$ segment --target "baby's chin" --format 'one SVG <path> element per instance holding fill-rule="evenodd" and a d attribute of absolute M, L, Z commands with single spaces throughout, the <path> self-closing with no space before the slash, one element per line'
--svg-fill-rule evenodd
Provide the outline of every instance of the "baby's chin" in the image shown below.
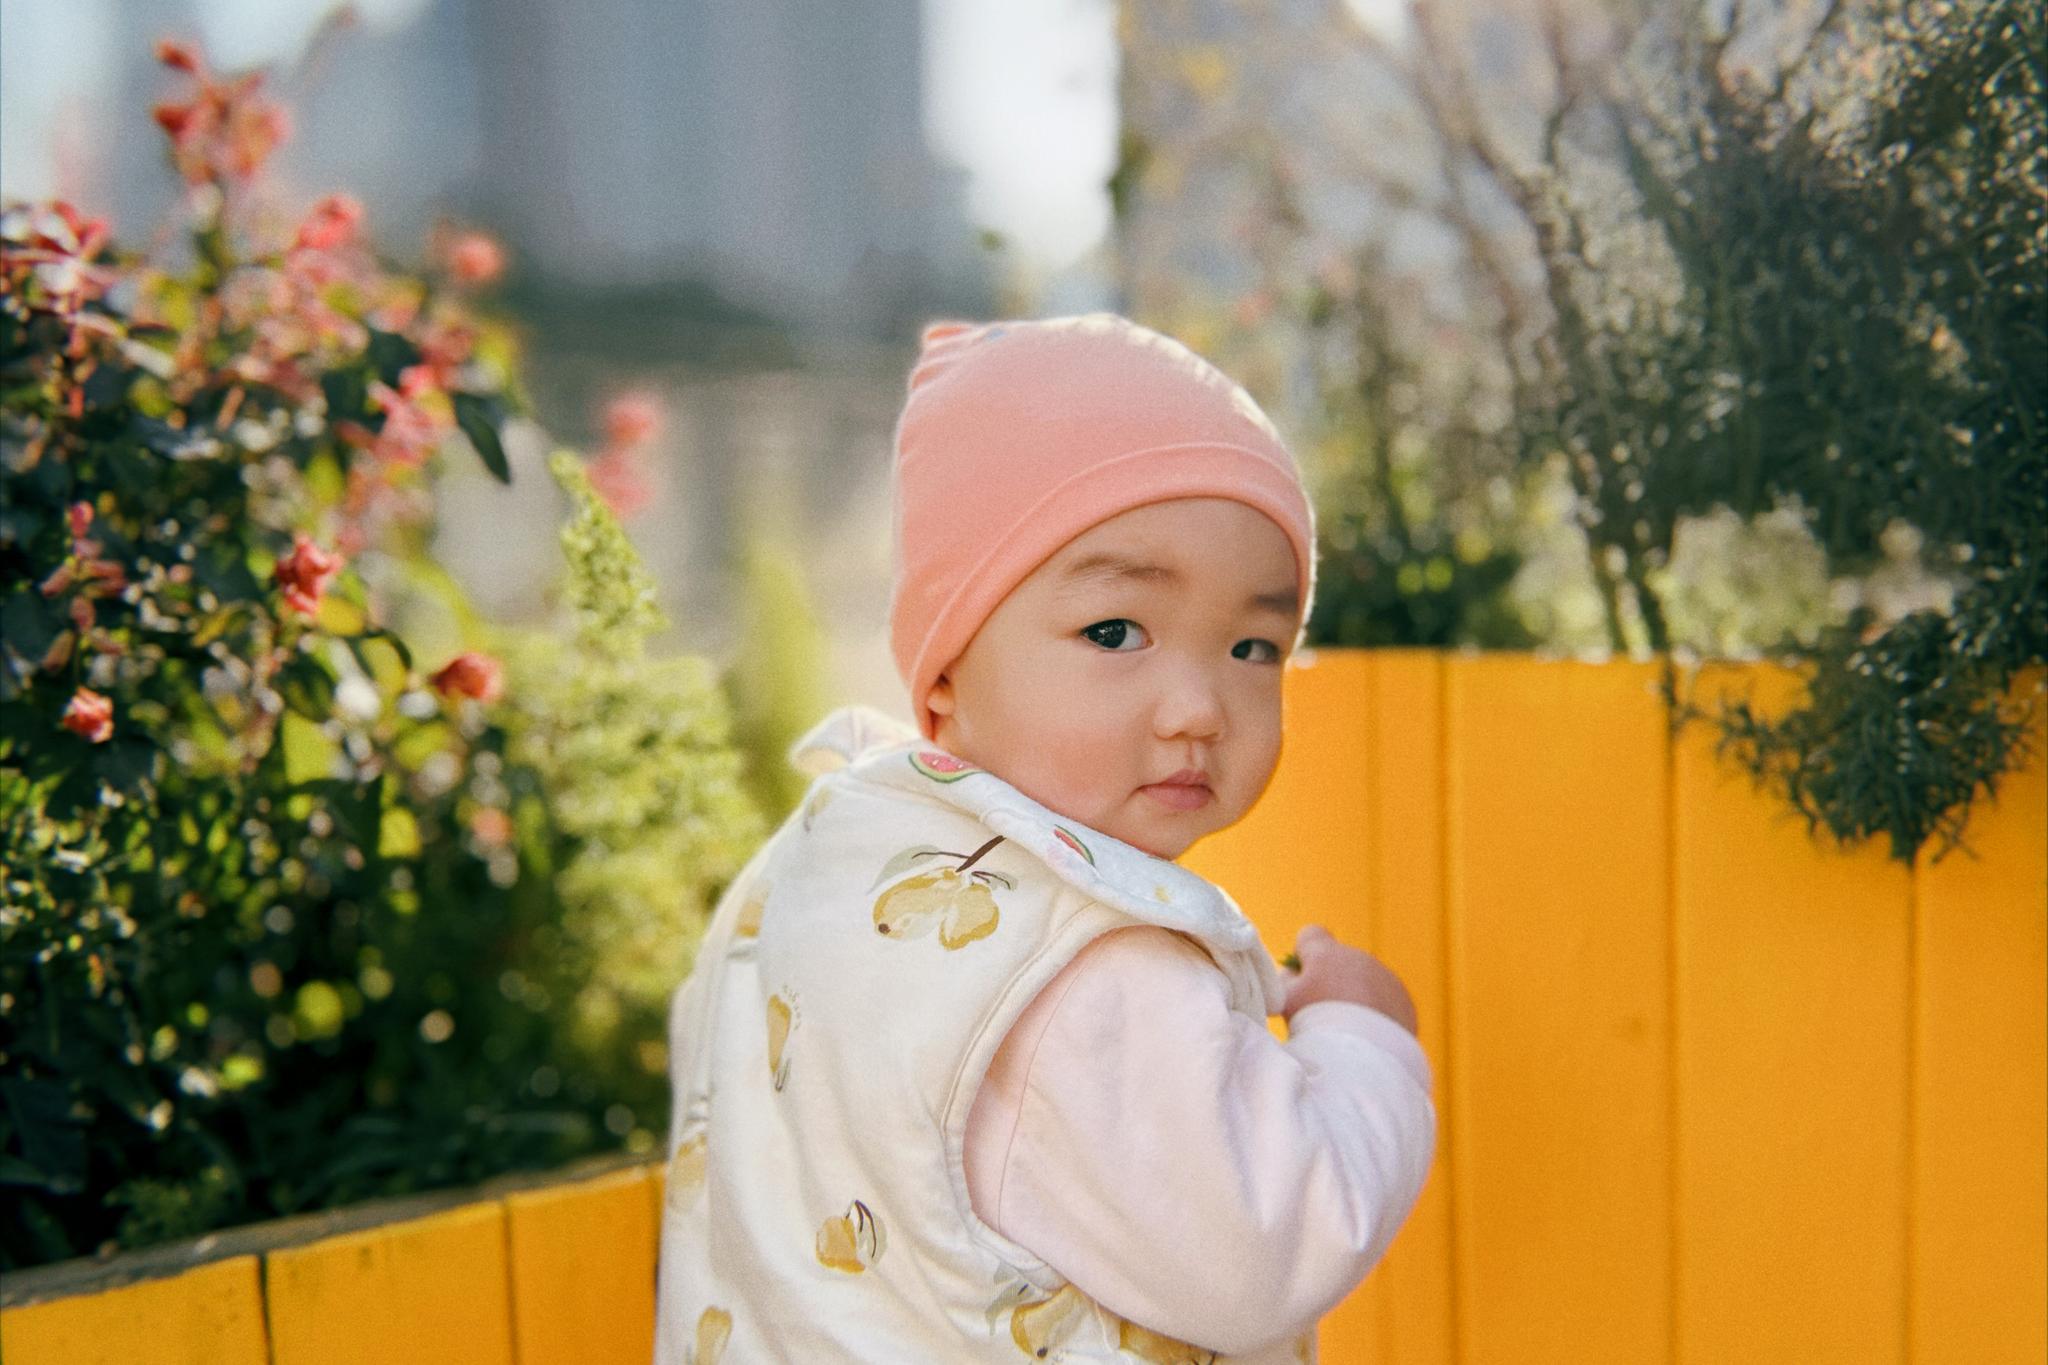
<path fill-rule="evenodd" d="M 1174 834 L 1159 828 L 1156 822 L 1143 824 L 1118 820 L 1102 831 L 1152 856 L 1167 861 L 1176 861 L 1199 836 L 1195 834 Z"/>

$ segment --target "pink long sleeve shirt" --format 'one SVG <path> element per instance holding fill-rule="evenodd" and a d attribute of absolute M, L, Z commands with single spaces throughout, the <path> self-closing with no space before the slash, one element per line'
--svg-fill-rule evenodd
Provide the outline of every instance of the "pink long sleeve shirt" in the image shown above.
<path fill-rule="evenodd" d="M 1429 1063 L 1416 1038 L 1390 1016 L 1359 1004 L 1323 1000 L 1295 1012 L 1284 1044 L 1263 1025 L 1229 1008 L 1227 982 L 1201 949 L 1172 930 L 1142 925 L 1112 931 L 1085 947 L 1039 994 L 1004 1039 L 971 1111 L 964 1146 L 970 1199 L 979 1218 L 1043 1258 L 1089 1296 L 1134 1322 L 1226 1354 L 1251 1351 L 1308 1328 L 1353 1290 L 1384 1252 L 1420 1195 L 1434 1152 L 1436 1122 Z"/>

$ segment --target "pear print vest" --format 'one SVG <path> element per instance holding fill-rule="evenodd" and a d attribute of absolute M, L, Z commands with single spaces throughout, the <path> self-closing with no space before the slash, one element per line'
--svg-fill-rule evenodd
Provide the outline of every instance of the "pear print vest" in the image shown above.
<path fill-rule="evenodd" d="M 944 752 L 883 712 L 855 705 L 835 711 L 790 749 L 790 761 L 815 777 L 802 803 L 728 887 L 668 1015 L 672 1111 L 657 1287 L 656 1365 L 754 1365 L 758 1362 L 1293 1362 L 1313 1360 L 1312 1336 L 1251 1356 L 1222 1357 L 1123 1320 L 973 1214 L 962 1159 L 974 1095 L 1006 1033 L 1041 988 L 1093 938 L 1140 922 L 1179 931 L 1203 947 L 1229 980 L 1232 1007 L 1262 1022 L 1282 999 L 1282 980 L 1251 925 L 1224 892 L 1185 869 L 1057 815 L 988 771 Z M 1219 1273 L 1228 1273 L 1230 1247 L 1217 1247 Z"/>

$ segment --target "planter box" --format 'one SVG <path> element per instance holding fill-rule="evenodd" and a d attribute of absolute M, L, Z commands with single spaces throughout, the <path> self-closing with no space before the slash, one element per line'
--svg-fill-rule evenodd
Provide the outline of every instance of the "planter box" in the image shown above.
<path fill-rule="evenodd" d="M 1379 1268 L 1322 1325 L 1322 1358 L 1330 1363 L 1582 1362 L 2028 1362 L 2048 1358 L 2048 744 L 2038 672 L 2019 691 L 2034 698 L 2033 760 L 1973 812 L 1964 851 L 1903 868 L 1878 844 L 1845 852 L 1816 846 L 1802 820 L 1714 755 L 1706 724 L 1668 736 L 1652 663 L 1545 661 L 1522 654 L 1320 650 L 1288 671 L 1287 751 L 1272 786 L 1247 820 L 1191 849 L 1186 864 L 1230 889 L 1279 954 L 1313 920 L 1387 959 L 1410 986 L 1436 1073 L 1440 1148 L 1422 1200 Z M 74 1262 L 9 1277 L 0 1309 L 0 1357 L 12 1365 L 53 1362 L 644 1361 L 650 1356 L 660 1168 L 618 1158 L 550 1176 L 236 1230 L 107 1262 Z M 1767 710 L 1796 696 L 1796 676 L 1773 666 L 1714 665 L 1699 675 L 1700 695 L 1737 690 Z"/>

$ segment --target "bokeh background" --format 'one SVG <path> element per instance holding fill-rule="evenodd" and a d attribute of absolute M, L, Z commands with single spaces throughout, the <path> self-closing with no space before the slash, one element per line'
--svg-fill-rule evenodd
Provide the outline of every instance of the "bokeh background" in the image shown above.
<path fill-rule="evenodd" d="M 1563 477 L 1521 478 L 1493 437 L 1509 422 L 1503 378 L 1475 360 L 1466 327 L 1484 299 L 1448 211 L 1442 148 L 1403 72 L 1419 38 L 1397 0 L 1231 5 L 884 3 L 849 12 L 790 3 L 743 7 L 606 0 L 566 8 L 533 0 L 193 0 L 189 3 L 9 0 L 4 10 L 4 193 L 91 204 L 125 241 L 141 242 L 169 218 L 181 188 L 141 110 L 167 86 L 148 44 L 165 33 L 191 37 L 225 70 L 262 63 L 296 113 L 294 133 L 271 162 L 268 192 L 288 219 L 337 186 L 358 196 L 380 250 L 401 261 L 422 258 L 437 219 L 482 226 L 509 248 L 501 304 L 525 333 L 534 414 L 508 441 L 519 477 L 508 492 L 466 469 L 443 483 L 436 550 L 486 612 L 509 621 L 541 613 L 558 495 L 534 474 L 551 441 L 595 444 L 605 399 L 632 390 L 660 400 L 652 499 L 630 524 L 676 624 L 671 642 L 730 661 L 748 625 L 741 577 L 749 531 L 777 545 L 822 633 L 822 693 L 900 711 L 904 702 L 885 648 L 889 433 L 921 319 L 1119 310 L 1180 336 L 1252 389 L 1319 479 L 1356 463 L 1359 414 L 1329 401 L 1355 345 L 1301 315 L 1301 286 L 1375 269 L 1404 342 L 1429 346 L 1424 385 L 1398 384 L 1389 456 L 1419 537 L 1404 555 L 1413 598 L 1443 596 L 1453 573 L 1488 564 L 1487 610 L 1454 601 L 1408 627 L 1417 640 L 1599 653 L 1614 647 Z M 1813 631 L 1868 594 L 1896 616 L 1947 591 L 1903 522 L 1876 572 L 1831 572 L 1796 504 L 1747 518 L 1723 511 L 1685 519 L 1672 546 L 1681 639 L 1739 655 Z M 1515 0 L 1433 5 L 1507 144 L 1529 146 L 1557 94 L 1540 8 Z M 1820 6 L 1749 10 L 1738 62 L 1814 26 Z M 1432 427 L 1453 402 L 1478 430 L 1451 442 Z"/>

